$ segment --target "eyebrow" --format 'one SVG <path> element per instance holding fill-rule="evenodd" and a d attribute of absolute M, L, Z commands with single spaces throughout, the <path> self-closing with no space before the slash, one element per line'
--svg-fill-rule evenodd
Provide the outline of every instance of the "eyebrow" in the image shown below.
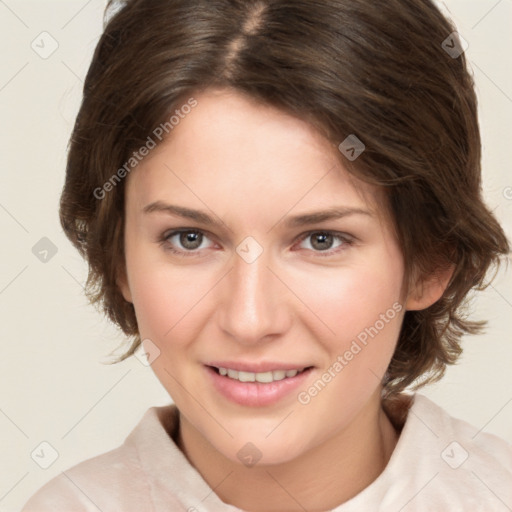
<path fill-rule="evenodd" d="M 298 227 L 322 222 L 354 215 L 361 215 L 374 216 L 369 210 L 355 207 L 332 207 L 325 210 L 313 212 L 292 216 L 286 216 L 285 225 L 289 227 Z M 155 201 L 144 207 L 142 211 L 147 214 L 155 212 L 160 212 L 192 220 L 210 226 L 217 226 L 221 224 L 204 211 L 197 210 L 176 205 L 168 204 L 161 201 Z"/>

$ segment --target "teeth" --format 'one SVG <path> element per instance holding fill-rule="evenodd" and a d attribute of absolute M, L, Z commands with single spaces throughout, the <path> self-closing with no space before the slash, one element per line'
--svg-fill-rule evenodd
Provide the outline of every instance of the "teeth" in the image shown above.
<path fill-rule="evenodd" d="M 273 373 L 273 379 L 276 380 L 281 380 L 285 378 L 286 376 L 286 371 L 282 370 L 278 370 L 278 371 L 271 372 Z"/>
<path fill-rule="evenodd" d="M 270 383 L 274 380 L 272 371 L 267 371 L 269 372 L 265 372 L 257 373 L 255 375 L 255 380 L 261 383 Z"/>
<path fill-rule="evenodd" d="M 239 373 L 238 371 L 229 369 L 227 371 L 228 377 L 232 378 L 233 379 L 238 379 Z"/>
<path fill-rule="evenodd" d="M 255 373 L 249 372 L 239 371 L 238 374 L 238 380 L 240 380 L 242 382 L 254 382 L 255 380 Z"/>
<path fill-rule="evenodd" d="M 238 380 L 241 382 L 252 382 L 269 383 L 287 378 L 295 377 L 299 373 L 304 370 L 279 370 L 257 373 L 251 372 L 239 371 L 220 367 L 218 368 L 220 375 L 227 376 L 232 379 Z"/>

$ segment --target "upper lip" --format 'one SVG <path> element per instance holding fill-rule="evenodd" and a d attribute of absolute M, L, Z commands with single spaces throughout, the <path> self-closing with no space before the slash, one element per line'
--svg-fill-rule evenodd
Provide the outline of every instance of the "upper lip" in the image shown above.
<path fill-rule="evenodd" d="M 216 361 L 205 364 L 208 366 L 212 366 L 218 368 L 224 368 L 239 371 L 258 373 L 262 373 L 270 371 L 287 370 L 301 370 L 309 367 L 312 365 L 304 364 L 300 364 L 277 362 L 259 362 L 227 361 Z"/>

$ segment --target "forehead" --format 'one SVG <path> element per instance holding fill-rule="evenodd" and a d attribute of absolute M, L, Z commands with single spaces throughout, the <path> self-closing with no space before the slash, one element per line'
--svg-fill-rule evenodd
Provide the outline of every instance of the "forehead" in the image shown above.
<path fill-rule="evenodd" d="M 308 123 L 274 108 L 262 105 L 236 92 L 223 90 L 212 90 L 196 96 L 197 106 L 181 119 L 167 138 L 148 155 L 129 176 L 128 195 L 140 205 L 167 198 L 178 199 L 201 207 L 210 204 L 228 216 L 228 210 L 260 217 L 264 211 L 277 215 L 295 209 L 300 210 L 335 206 L 356 207 L 378 210 L 380 192 L 377 188 L 364 183 L 352 176 L 344 169 L 342 159 L 337 148 Z M 259 205 L 258 209 L 249 209 L 250 205 Z"/>

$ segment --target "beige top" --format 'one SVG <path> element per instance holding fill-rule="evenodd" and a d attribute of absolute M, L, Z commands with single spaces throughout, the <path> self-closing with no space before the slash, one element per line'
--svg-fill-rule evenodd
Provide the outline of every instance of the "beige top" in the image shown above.
<path fill-rule="evenodd" d="M 421 512 L 425 511 L 434 512 L 508 512 L 512 511 L 512 445 L 493 435 L 479 431 L 468 423 L 451 417 L 441 408 L 424 396 L 416 393 L 396 447 L 385 469 L 376 480 L 354 498 L 336 508 L 331 512 Z M 184 456 L 174 441 L 178 428 L 178 411 L 174 405 L 149 408 L 120 447 L 80 463 L 56 476 L 40 489 L 25 505 L 21 512 L 233 512 L 241 509 L 223 503 Z"/>

